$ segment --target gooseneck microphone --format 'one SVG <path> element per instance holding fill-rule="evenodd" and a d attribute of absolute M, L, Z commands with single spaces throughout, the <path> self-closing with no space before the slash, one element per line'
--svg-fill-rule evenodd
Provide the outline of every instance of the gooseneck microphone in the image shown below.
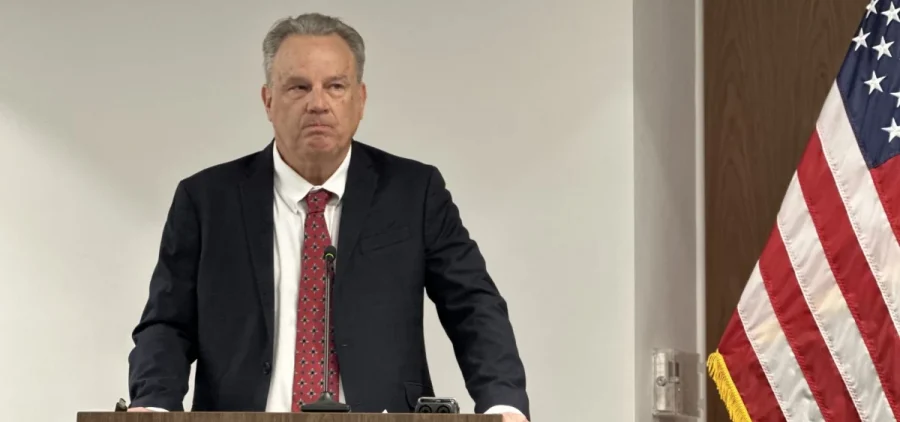
<path fill-rule="evenodd" d="M 325 378 L 325 387 L 323 392 L 317 401 L 312 403 L 301 406 L 301 412 L 338 413 L 349 413 L 351 410 L 349 405 L 334 400 L 331 390 L 329 371 L 330 351 L 330 331 L 331 293 L 335 270 L 336 249 L 332 244 L 325 248 L 324 254 L 326 279 L 325 277 L 325 317 L 324 321 L 325 351 L 324 356 L 323 374 Z"/>

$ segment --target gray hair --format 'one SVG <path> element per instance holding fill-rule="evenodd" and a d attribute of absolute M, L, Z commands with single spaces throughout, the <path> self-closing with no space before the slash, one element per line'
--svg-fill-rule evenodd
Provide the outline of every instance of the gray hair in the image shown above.
<path fill-rule="evenodd" d="M 295 35 L 327 36 L 335 34 L 341 37 L 348 45 L 354 57 L 358 82 L 362 80 L 365 58 L 365 47 L 363 39 L 356 30 L 342 21 L 338 18 L 316 13 L 308 13 L 293 17 L 283 18 L 275 23 L 265 37 L 263 42 L 264 68 L 267 84 L 271 84 L 271 71 L 273 59 L 284 40 L 290 36 Z"/>

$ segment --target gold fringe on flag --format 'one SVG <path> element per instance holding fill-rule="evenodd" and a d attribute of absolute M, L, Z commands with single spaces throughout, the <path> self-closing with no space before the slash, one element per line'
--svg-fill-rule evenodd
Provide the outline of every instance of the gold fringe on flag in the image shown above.
<path fill-rule="evenodd" d="M 708 356 L 707 367 L 709 374 L 716 385 L 720 396 L 729 414 L 730 418 L 733 422 L 752 422 L 752 421 L 739 393 L 730 375 L 724 357 L 717 351 Z"/>

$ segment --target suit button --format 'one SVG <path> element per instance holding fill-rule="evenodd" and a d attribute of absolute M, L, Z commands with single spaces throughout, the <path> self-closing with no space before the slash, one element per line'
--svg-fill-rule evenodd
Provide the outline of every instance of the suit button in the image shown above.
<path fill-rule="evenodd" d="M 269 375 L 271 372 L 271 363 L 268 361 L 267 361 L 263 363 L 263 372 L 265 375 Z"/>

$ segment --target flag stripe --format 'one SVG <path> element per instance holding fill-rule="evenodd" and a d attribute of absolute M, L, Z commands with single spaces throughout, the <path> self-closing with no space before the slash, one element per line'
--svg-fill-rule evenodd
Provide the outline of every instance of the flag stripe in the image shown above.
<path fill-rule="evenodd" d="M 900 416 L 900 384 L 897 380 L 900 369 L 900 358 L 894 355 L 900 348 L 900 338 L 898 334 L 897 301 L 900 278 L 900 247 L 892 234 L 892 229 L 873 180 L 881 170 L 876 168 L 870 174 L 845 111 L 841 94 L 834 84 L 826 100 L 817 125 L 824 156 L 831 170 L 837 191 L 844 205 L 849 222 L 861 251 L 868 265 L 868 272 L 848 272 L 848 280 L 864 305 L 860 307 L 860 328 L 868 341 L 867 345 L 895 418 Z M 893 163 L 888 161 L 882 168 Z"/>
<path fill-rule="evenodd" d="M 861 419 L 865 421 L 884 421 L 878 416 L 890 413 L 890 408 L 884 397 L 874 365 L 868 354 L 864 343 L 829 266 L 811 218 L 808 212 L 798 179 L 794 177 L 788 188 L 777 220 L 798 282 L 811 312 L 828 347 L 847 388 L 857 407 Z"/>
<path fill-rule="evenodd" d="M 806 194 L 807 204 L 817 227 L 820 239 L 838 284 L 865 342 L 867 349 L 879 375 L 881 385 L 890 385 L 892 379 L 883 377 L 887 373 L 900 373 L 899 361 L 889 350 L 900 350 L 900 339 L 897 335 L 878 287 L 859 242 L 823 150 L 821 141 L 816 132 L 810 144 L 810 157 L 804 160 L 799 169 L 801 186 L 816 186 Z M 868 177 L 864 170 L 861 177 Z"/>
<path fill-rule="evenodd" d="M 735 311 L 727 325 L 719 344 L 718 350 L 724 361 L 734 385 L 741 397 L 748 414 L 753 421 L 769 421 L 776 422 L 785 421 L 779 403 L 774 395 L 768 379 L 753 348 L 749 341 L 739 313 Z"/>
<path fill-rule="evenodd" d="M 889 223 L 894 235 L 895 239 L 900 237 L 900 184 L 896 183 L 896 175 L 900 168 L 900 162 L 897 160 L 891 160 L 886 162 L 877 168 L 871 171 L 874 187 L 879 194 L 886 218 Z M 892 142 L 898 142 L 895 138 Z"/>
<path fill-rule="evenodd" d="M 747 337 L 768 380 L 771 389 L 787 421 L 819 421 L 823 420 L 817 404 L 790 347 L 772 306 L 765 288 L 758 263 L 749 279 L 738 305 L 738 312 Z M 758 396 L 753 395 L 744 399 L 748 409 L 754 415 L 751 404 Z"/>
<path fill-rule="evenodd" d="M 804 296 L 797 279 L 780 232 L 776 229 L 772 233 L 759 261 L 760 272 L 777 318 L 820 410 L 822 415 L 826 421 L 852 422 L 860 420 L 854 404 L 847 390 L 843 386 L 842 378 L 833 360 L 829 349 L 817 327 L 817 323 L 809 309 L 805 304 Z M 791 186 L 798 186 L 795 178 Z"/>
<path fill-rule="evenodd" d="M 824 154 L 820 138 L 814 133 L 804 158 L 798 170 L 800 182 L 804 189 L 806 203 L 817 229 L 819 238 L 838 285 L 859 329 L 882 384 L 887 385 L 892 380 L 883 378 L 884 368 L 897 363 L 897 359 L 884 351 L 898 345 L 889 343 L 890 337 L 885 337 L 886 341 L 879 340 L 880 333 L 894 331 L 876 282 L 869 268 L 854 231 Z M 878 421 L 888 415 L 870 415 Z"/>

